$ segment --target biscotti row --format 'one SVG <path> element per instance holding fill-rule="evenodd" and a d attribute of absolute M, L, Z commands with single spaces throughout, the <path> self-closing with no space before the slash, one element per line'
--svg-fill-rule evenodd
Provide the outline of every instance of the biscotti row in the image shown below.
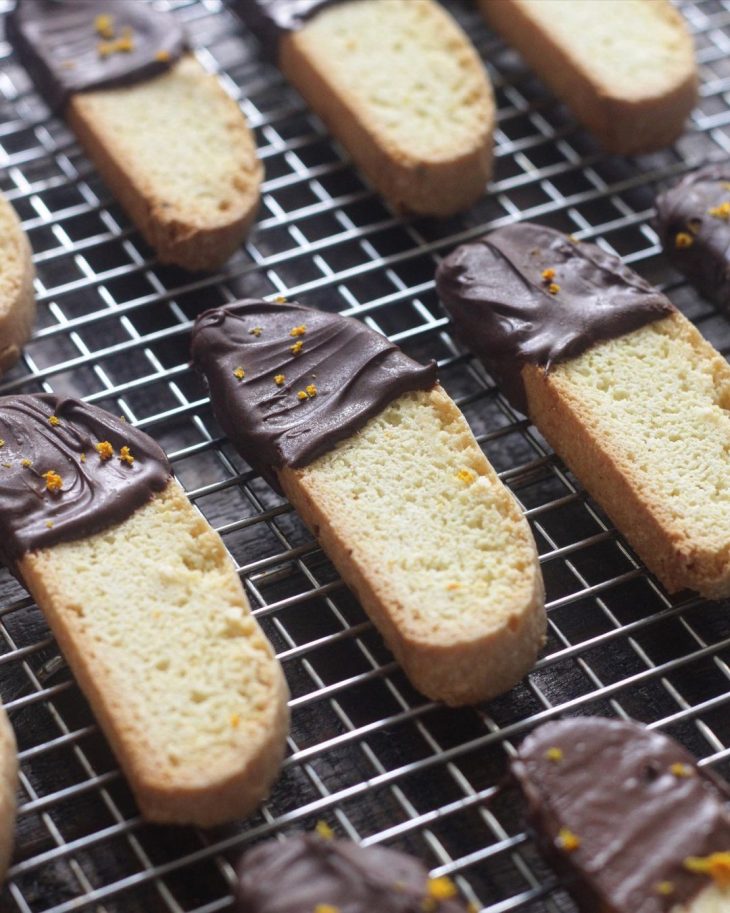
<path fill-rule="evenodd" d="M 578 718 L 544 723 L 523 741 L 510 765 L 510 776 L 504 785 L 520 789 L 530 834 L 583 913 L 725 913 L 730 907 L 730 821 L 728 784 L 699 766 L 692 755 L 671 738 L 633 722 L 602 718 Z M 268 840 L 249 849 L 238 863 L 235 890 L 235 913 L 307 913 L 332 909 L 366 913 L 375 908 L 393 913 L 466 913 L 456 885 L 449 877 L 429 878 L 425 867 L 411 856 L 378 845 L 364 846 L 336 837 L 322 821 L 314 834 L 294 834 L 283 840 Z"/>
<path fill-rule="evenodd" d="M 111 189 L 160 259 L 190 269 L 216 269 L 230 257 L 247 233 L 258 207 L 262 173 L 253 138 L 238 106 L 194 58 L 177 18 L 134 0 L 116 0 L 109 8 L 100 0 L 19 0 L 7 18 L 9 39 L 49 107 L 62 113 Z M 289 79 L 347 149 L 366 176 L 396 209 L 443 217 L 467 208 L 481 196 L 491 173 L 494 102 L 486 71 L 464 31 L 434 0 L 316 0 L 295 6 L 272 0 L 236 0 L 241 17 L 258 33 Z M 679 133 L 697 94 L 691 41 L 679 16 L 666 0 L 631 0 L 631 14 L 642 23 L 640 42 L 615 27 L 627 4 L 590 0 L 480 0 L 486 17 L 518 48 L 611 152 L 647 151 L 671 142 Z"/>

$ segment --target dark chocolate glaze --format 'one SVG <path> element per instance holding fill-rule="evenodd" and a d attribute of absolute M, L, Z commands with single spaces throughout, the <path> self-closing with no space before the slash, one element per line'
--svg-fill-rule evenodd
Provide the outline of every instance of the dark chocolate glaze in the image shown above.
<path fill-rule="evenodd" d="M 700 293 L 726 310 L 730 310 L 730 221 L 710 215 L 709 210 L 730 201 L 730 163 L 711 165 L 686 175 L 678 184 L 659 196 L 656 202 L 657 211 L 656 226 L 666 254 L 674 266 L 687 277 Z M 688 247 L 679 247 L 676 238 L 681 233 L 690 237 L 692 242 Z"/>
<path fill-rule="evenodd" d="M 79 539 L 123 521 L 165 486 L 171 475 L 171 468 L 163 451 L 149 436 L 100 409 L 76 400 L 44 394 L 0 397 L 0 529 L 0 559 L 11 568 L 24 553 L 65 541 Z M 48 491 L 42 474 L 49 471 L 59 473 L 63 483 L 62 490 L 55 493 Z M 115 456 L 103 462 L 94 447 L 105 440 L 114 446 Z M 129 446 L 134 462 L 129 464 L 119 460 L 120 447 Z M 60 423 L 54 427 L 48 419 L 55 415 Z M 22 460 L 31 460 L 31 466 L 23 466 Z"/>
<path fill-rule="evenodd" d="M 605 910 L 614 913 L 664 913 L 680 902 L 686 903 L 710 883 L 707 876 L 690 873 L 683 865 L 685 858 L 730 850 L 730 811 L 727 804 L 727 786 L 715 777 L 703 774 L 690 754 L 672 739 L 633 723 L 599 718 L 578 718 L 544 724 L 522 743 L 511 769 L 527 801 L 528 815 L 548 858 L 563 877 L 568 888 L 587 913 Z M 580 845 L 570 853 L 559 847 L 556 837 L 563 826 L 580 839 Z M 691 776 L 678 776 L 671 770 L 673 764 L 684 764 L 691 772 Z M 553 747 L 561 749 L 564 757 L 558 761 L 547 759 L 546 752 Z M 655 889 L 662 882 L 670 882 L 674 891 L 664 896 Z"/>
<path fill-rule="evenodd" d="M 7 36 L 38 90 L 52 109 L 61 109 L 72 93 L 128 85 L 151 77 L 163 72 L 179 59 L 187 45 L 183 29 L 173 15 L 155 10 L 149 3 L 138 0 L 18 0 L 6 20 Z M 95 18 L 100 15 L 110 15 L 118 38 L 125 28 L 131 28 L 134 47 L 131 52 L 117 52 L 102 58 L 98 49 L 103 39 L 96 30 Z M 168 56 L 164 61 L 155 58 L 161 51 Z"/>
<path fill-rule="evenodd" d="M 259 39 L 268 55 L 275 60 L 278 56 L 278 44 L 282 35 L 302 28 L 308 20 L 325 8 L 341 2 L 343 0 L 233 0 L 234 7 L 242 20 Z"/>
<path fill-rule="evenodd" d="M 195 322 L 192 341 L 192 362 L 206 375 L 214 411 L 220 426 L 247 461 L 268 480 L 276 485 L 276 468 L 304 466 L 355 432 L 393 400 L 408 391 L 430 389 L 436 382 L 436 364 L 421 365 L 404 354 L 392 343 L 357 320 L 304 307 L 294 303 L 277 304 L 259 300 L 246 300 L 204 312 Z M 311 384 L 316 385 L 317 395 L 302 402 L 296 394 Z M 292 328 L 305 324 L 307 333 L 297 338 L 290 335 Z M 300 340 L 303 344 L 300 354 L 294 355 L 290 348 Z M 282 373 L 286 382 L 278 387 L 273 378 Z M 233 372 L 242 367 L 246 376 L 240 381 Z M 260 336 L 250 333 L 253 328 L 261 328 Z"/>
<path fill-rule="evenodd" d="M 241 913 L 313 913 L 319 904 L 335 906 L 340 913 L 423 913 L 427 892 L 428 872 L 421 862 L 413 857 L 394 850 L 376 846 L 366 848 L 349 841 L 337 839 L 328 840 L 313 834 L 298 834 L 282 842 L 269 841 L 253 848 L 244 855 L 238 868 L 237 910 Z M 465 913 L 464 904 L 455 898 L 441 901 L 434 908 L 434 913 Z"/>
<path fill-rule="evenodd" d="M 527 361 L 549 370 L 554 363 L 574 358 L 596 344 L 627 333 L 670 314 L 674 308 L 667 298 L 615 257 L 593 244 L 573 242 L 557 230 L 522 222 L 499 229 L 478 240 L 460 246 L 441 262 L 436 273 L 437 290 L 452 318 L 456 336 L 480 358 L 494 375 L 515 407 L 527 413 L 527 402 L 520 372 Z M 551 294 L 542 274 L 545 269 L 555 269 L 554 281 L 559 287 L 557 294 Z"/>

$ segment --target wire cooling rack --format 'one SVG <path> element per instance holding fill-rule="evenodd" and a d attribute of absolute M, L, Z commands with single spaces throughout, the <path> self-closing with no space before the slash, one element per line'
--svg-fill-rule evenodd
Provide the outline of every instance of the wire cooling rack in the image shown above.
<path fill-rule="evenodd" d="M 218 276 L 192 275 L 159 264 L 119 208 L 62 122 L 49 116 L 5 42 L 0 43 L 0 186 L 17 208 L 35 251 L 40 320 L 21 364 L 0 381 L 0 391 L 52 391 L 82 396 L 141 426 L 165 446 L 190 497 L 221 534 L 241 573 L 250 601 L 283 663 L 292 694 L 289 756 L 270 800 L 249 820 L 211 831 L 155 827 L 142 822 L 119 770 L 39 611 L 5 570 L 0 576 L 0 690 L 17 733 L 22 766 L 16 854 L 0 904 L 3 913 L 102 911 L 109 913 L 212 913 L 231 908 L 232 863 L 241 849 L 255 840 L 327 821 L 335 831 L 367 844 L 382 842 L 420 855 L 435 875 L 454 876 L 467 900 L 490 912 L 575 910 L 523 830 L 518 796 L 502 785 L 507 758 L 521 737 L 540 721 L 565 713 L 629 716 L 670 733 L 721 774 L 730 770 L 730 607 L 687 596 L 669 598 L 526 420 L 513 412 L 480 366 L 456 347 L 433 288 L 434 263 L 456 243 L 518 218 L 530 218 L 602 243 L 663 288 L 725 354 L 730 343 L 729 323 L 685 286 L 663 261 L 650 221 L 656 188 L 694 164 L 730 152 L 730 0 L 682 4 L 696 39 L 703 86 L 700 103 L 681 141 L 661 154 L 632 159 L 606 157 L 465 3 L 450 3 L 486 60 L 499 103 L 495 180 L 488 195 L 461 218 L 443 222 L 398 219 L 384 206 L 219 0 L 170 0 L 169 6 L 187 24 L 202 64 L 220 76 L 253 125 L 267 174 L 259 220 L 248 242 Z M 288 505 L 248 469 L 216 428 L 201 381 L 187 365 L 190 322 L 200 310 L 244 296 L 280 294 L 359 317 L 421 359 L 438 358 L 443 385 L 457 399 L 489 457 L 525 508 L 538 542 L 548 595 L 549 642 L 530 677 L 506 695 L 479 708 L 450 711 L 415 694 L 353 598 Z"/>

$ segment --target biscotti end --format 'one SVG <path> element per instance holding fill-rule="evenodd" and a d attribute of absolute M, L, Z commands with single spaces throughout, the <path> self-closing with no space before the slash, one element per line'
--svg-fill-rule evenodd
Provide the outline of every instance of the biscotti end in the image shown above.
<path fill-rule="evenodd" d="M 539 366 L 527 365 L 522 369 L 531 417 L 554 449 L 568 464 L 670 593 L 689 587 L 710 599 L 730 596 L 730 486 L 728 479 L 730 436 L 730 367 L 688 320 L 678 312 L 592 349 L 577 357 L 554 367 L 548 375 Z"/>
<path fill-rule="evenodd" d="M 0 372 L 8 369 L 18 359 L 23 345 L 31 335 L 36 312 L 36 305 L 33 287 L 34 272 L 29 241 L 22 228 L 14 209 L 6 199 L 0 195 Z"/>
<path fill-rule="evenodd" d="M 697 98 L 698 80 L 692 39 L 682 17 L 667 0 L 621 0 L 620 4 L 599 0 L 478 0 L 485 18 L 520 54 L 608 152 L 627 155 L 654 151 L 672 143 L 680 134 Z"/>
<path fill-rule="evenodd" d="M 577 717 L 545 723 L 524 740 L 511 764 L 511 772 L 525 799 L 527 815 L 539 845 L 583 913 L 723 913 L 730 908 L 730 884 L 728 880 L 730 820 L 727 803 L 728 785 L 707 768 L 699 768 L 695 758 L 682 746 L 659 731 L 628 721 L 595 717 Z"/>
<path fill-rule="evenodd" d="M 303 469 L 282 469 L 278 474 L 282 488 L 356 594 L 417 689 L 429 697 L 455 706 L 483 701 L 509 689 L 530 670 L 543 643 L 546 625 L 542 579 L 532 534 L 515 501 L 487 461 L 457 407 L 439 386 L 430 391 L 404 394 L 369 422 L 363 429 Z"/>
<path fill-rule="evenodd" d="M 465 34 L 448 13 L 432 0 L 356 0 L 335 4 L 320 11 L 298 31 L 282 35 L 279 42 L 279 62 L 283 72 L 342 143 L 371 182 L 395 208 L 423 215 L 445 216 L 461 211 L 480 197 L 491 174 L 494 104 L 491 89 L 482 62 Z"/>
<path fill-rule="evenodd" d="M 178 484 L 172 479 L 164 490 L 120 524 L 83 539 L 65 542 L 24 555 L 18 570 L 43 611 L 125 773 L 143 815 L 156 822 L 209 826 L 249 814 L 267 794 L 283 758 L 288 721 L 286 685 L 271 648 L 251 613 L 223 542 L 190 504 Z"/>
<path fill-rule="evenodd" d="M 74 94 L 66 107 L 66 118 L 107 183 L 162 262 L 175 264 L 190 270 L 213 270 L 224 264 L 244 238 L 257 211 L 263 170 L 256 154 L 254 139 L 238 106 L 214 76 L 206 73 L 194 57 L 186 55 L 166 73 L 131 86 Z"/>
<path fill-rule="evenodd" d="M 16 743 L 14 734 L 2 705 L 0 705 L 0 885 L 3 880 L 12 856 L 16 815 L 16 793 L 18 774 L 18 764 Z"/>

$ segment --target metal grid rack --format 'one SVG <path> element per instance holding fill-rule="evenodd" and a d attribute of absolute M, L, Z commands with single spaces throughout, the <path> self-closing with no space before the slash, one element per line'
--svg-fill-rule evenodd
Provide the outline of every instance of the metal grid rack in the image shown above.
<path fill-rule="evenodd" d="M 538 722 L 567 712 L 630 716 L 672 734 L 719 772 L 730 773 L 730 616 L 725 607 L 685 595 L 669 599 L 527 421 L 513 413 L 480 366 L 455 346 L 432 284 L 435 261 L 458 242 L 517 218 L 531 218 L 604 244 L 664 288 L 723 353 L 730 347 L 730 325 L 667 269 L 650 224 L 655 189 L 693 164 L 730 152 L 730 0 L 698 0 L 681 4 L 696 38 L 702 78 L 701 101 L 684 136 L 671 150 L 632 160 L 606 157 L 462 0 L 449 1 L 484 56 L 497 92 L 496 175 L 490 194 L 461 218 L 443 222 L 396 218 L 372 191 L 219 0 L 167 0 L 188 27 L 202 64 L 220 75 L 254 127 L 267 175 L 259 221 L 247 243 L 218 276 L 194 275 L 159 265 L 120 210 L 62 122 L 49 116 L 4 41 L 0 42 L 0 187 L 17 207 L 34 248 L 41 317 L 21 364 L 0 381 L 0 392 L 49 390 L 82 396 L 138 424 L 164 444 L 190 497 L 221 534 L 237 564 L 252 604 L 284 665 L 292 693 L 289 755 L 271 799 L 252 819 L 208 832 L 150 826 L 141 820 L 115 763 L 37 608 L 7 572 L 0 573 L 0 691 L 17 732 L 23 768 L 16 853 L 0 906 L 7 913 L 98 911 L 109 913 L 213 913 L 231 908 L 232 861 L 249 842 L 326 820 L 338 832 L 368 844 L 382 842 L 414 852 L 438 875 L 449 874 L 481 911 L 574 911 L 573 906 L 522 830 L 518 797 L 501 783 L 512 746 Z M 187 365 L 190 321 L 201 309 L 247 295 L 280 293 L 358 317 L 397 341 L 415 358 L 438 357 L 442 382 L 460 404 L 492 462 L 520 500 L 535 531 L 547 587 L 550 628 L 548 646 L 527 681 L 488 705 L 454 712 L 429 702 L 414 692 L 326 558 L 288 506 L 243 464 L 214 424 L 202 384 Z"/>

